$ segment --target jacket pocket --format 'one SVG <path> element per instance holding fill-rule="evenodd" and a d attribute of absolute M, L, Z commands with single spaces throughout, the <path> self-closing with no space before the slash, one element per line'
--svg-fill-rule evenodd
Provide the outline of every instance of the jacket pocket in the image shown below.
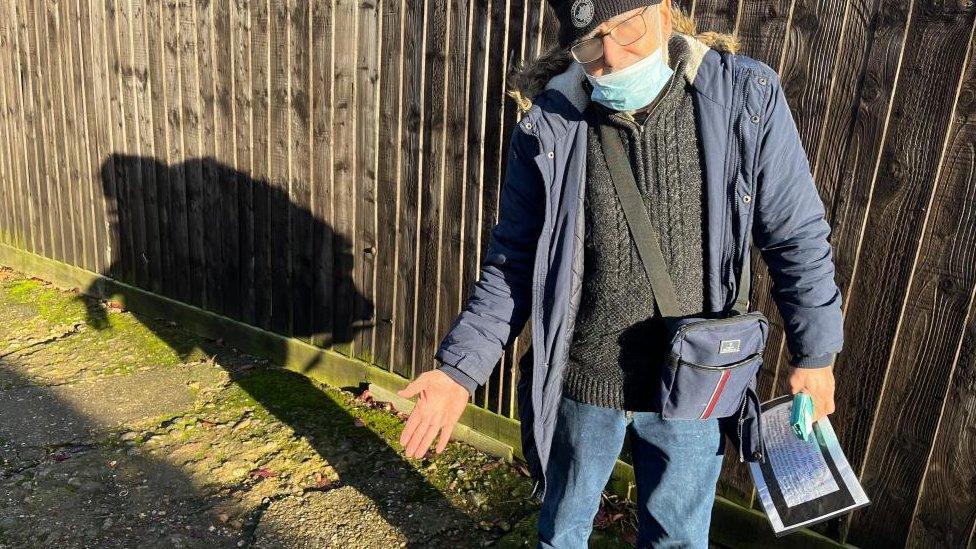
<path fill-rule="evenodd" d="M 679 360 L 668 376 L 667 395 L 662 407 L 662 416 L 666 419 L 696 419 L 705 420 L 717 417 L 725 417 L 735 414 L 740 410 L 748 385 L 754 380 L 763 360 L 761 353 L 754 353 L 732 364 L 720 367 L 708 367 Z"/>

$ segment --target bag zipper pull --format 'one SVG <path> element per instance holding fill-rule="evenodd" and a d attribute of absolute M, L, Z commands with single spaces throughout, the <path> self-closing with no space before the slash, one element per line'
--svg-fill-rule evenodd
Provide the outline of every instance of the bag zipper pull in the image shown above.
<path fill-rule="evenodd" d="M 744 462 L 744 455 L 742 447 L 743 446 L 742 435 L 742 427 L 744 422 L 744 418 L 743 414 L 748 396 L 744 393 L 742 404 L 740 407 L 740 411 L 738 421 L 738 448 L 739 452 L 740 462 Z"/>

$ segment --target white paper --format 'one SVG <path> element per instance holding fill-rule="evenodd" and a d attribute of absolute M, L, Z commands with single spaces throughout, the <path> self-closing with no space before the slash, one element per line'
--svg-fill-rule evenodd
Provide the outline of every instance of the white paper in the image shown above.
<path fill-rule="evenodd" d="M 813 431 L 805 442 L 794 435 L 789 425 L 793 395 L 785 395 L 763 403 L 761 416 L 765 463 L 750 463 L 750 471 L 763 507 L 777 537 L 793 530 L 820 522 L 870 503 L 842 450 L 827 417 L 813 424 Z"/>
<path fill-rule="evenodd" d="M 767 422 L 764 426 L 764 440 L 766 447 L 766 455 L 770 458 L 774 474 L 778 481 L 787 505 L 792 506 L 821 497 L 839 488 L 828 468 L 815 436 L 810 436 L 808 442 L 797 438 L 790 427 L 790 406 L 777 406 L 764 415 L 763 419 Z"/>

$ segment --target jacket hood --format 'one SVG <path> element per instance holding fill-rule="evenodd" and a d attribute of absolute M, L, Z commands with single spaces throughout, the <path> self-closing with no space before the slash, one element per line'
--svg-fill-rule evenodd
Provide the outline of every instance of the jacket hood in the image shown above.
<path fill-rule="evenodd" d="M 529 110 L 537 96 L 548 89 L 556 89 L 568 98 L 581 112 L 589 100 L 588 93 L 583 86 L 585 76 L 582 66 L 574 61 L 568 49 L 555 44 L 537 58 L 515 66 L 507 77 L 507 94 L 515 100 L 519 113 L 523 114 Z M 712 31 L 696 32 L 694 19 L 673 2 L 671 3 L 672 33 L 668 41 L 669 65 L 674 69 L 680 60 L 685 60 L 683 76 L 690 83 L 694 83 L 695 76 L 702 59 L 710 48 L 722 52 L 736 53 L 739 47 L 738 37 L 733 34 Z"/>

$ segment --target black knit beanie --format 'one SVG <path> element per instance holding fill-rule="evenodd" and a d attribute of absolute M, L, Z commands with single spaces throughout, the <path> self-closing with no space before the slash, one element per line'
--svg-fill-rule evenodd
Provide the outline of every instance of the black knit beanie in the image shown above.
<path fill-rule="evenodd" d="M 554 11 L 559 22 L 559 30 L 558 39 L 561 46 L 566 47 L 576 40 L 590 32 L 606 20 L 624 12 L 643 7 L 660 3 L 663 0 L 548 0 Z"/>

